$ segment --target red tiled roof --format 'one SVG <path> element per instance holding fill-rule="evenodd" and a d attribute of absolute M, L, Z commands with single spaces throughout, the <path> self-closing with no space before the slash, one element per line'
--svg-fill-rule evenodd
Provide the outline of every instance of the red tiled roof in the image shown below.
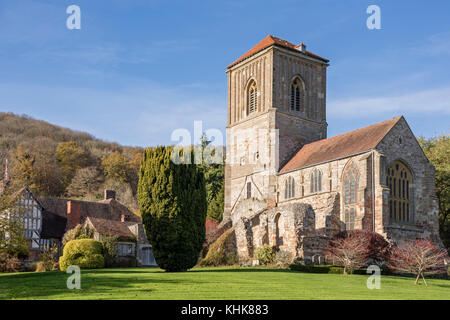
<path fill-rule="evenodd" d="M 305 145 L 286 163 L 280 171 L 282 173 L 312 165 L 336 159 L 370 150 L 376 147 L 383 138 L 402 117 L 400 116 L 395 118 L 368 126 L 357 130 L 352 131 L 326 139 L 321 140 Z"/>
<path fill-rule="evenodd" d="M 80 213 L 83 222 L 86 217 L 91 217 L 112 220 L 121 220 L 121 216 L 124 215 L 127 217 L 127 221 L 139 223 L 141 222 L 141 218 L 133 213 L 125 206 L 115 199 L 109 199 L 96 202 L 72 200 L 80 203 Z M 67 203 L 71 199 L 67 199 L 48 197 L 39 197 L 38 199 L 43 207 L 47 210 L 64 217 L 67 217 Z"/>
<path fill-rule="evenodd" d="M 121 238 L 129 238 L 131 239 L 136 237 L 129 229 L 126 224 L 120 221 L 90 217 L 87 217 L 87 220 L 89 220 L 96 231 L 100 234 L 106 236 L 117 236 Z"/>
<path fill-rule="evenodd" d="M 301 45 L 295 45 L 285 40 L 276 37 L 271 35 L 269 35 L 238 59 L 227 67 L 228 69 L 240 62 L 270 46 L 275 45 L 299 52 L 296 48 Z M 330 61 L 306 50 L 305 54 L 309 56 L 323 61 L 327 63 Z"/>

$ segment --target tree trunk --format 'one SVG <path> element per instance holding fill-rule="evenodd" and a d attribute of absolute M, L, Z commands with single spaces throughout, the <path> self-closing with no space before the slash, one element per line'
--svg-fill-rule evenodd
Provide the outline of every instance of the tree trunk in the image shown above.
<path fill-rule="evenodd" d="M 416 286 L 420 277 L 421 273 L 418 273 L 418 274 L 415 281 L 415 284 Z"/>
<path fill-rule="evenodd" d="M 423 280 L 426 286 L 427 286 L 427 283 L 423 274 L 424 273 L 421 273 Z"/>

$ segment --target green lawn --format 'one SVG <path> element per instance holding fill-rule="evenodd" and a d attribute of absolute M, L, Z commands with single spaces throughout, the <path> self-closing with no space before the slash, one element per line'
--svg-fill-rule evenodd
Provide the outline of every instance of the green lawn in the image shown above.
<path fill-rule="evenodd" d="M 33 273 L 0 274 L 0 299 L 450 299 L 450 280 L 430 279 L 427 287 L 422 284 L 415 286 L 412 278 L 388 276 L 381 276 L 381 290 L 369 290 L 366 286 L 367 275 L 357 275 L 311 274 L 271 268 L 197 268 L 185 273 L 167 273 L 159 269 L 151 268 L 134 268 L 130 269 L 107 269 L 82 271 L 81 290 L 67 290 L 66 281 L 69 275 L 63 272 Z"/>

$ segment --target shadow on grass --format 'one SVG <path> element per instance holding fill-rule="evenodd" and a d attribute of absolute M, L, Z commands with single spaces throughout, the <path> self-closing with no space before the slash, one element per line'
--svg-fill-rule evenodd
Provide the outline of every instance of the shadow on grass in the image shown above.
<path fill-rule="evenodd" d="M 106 299 L 117 298 L 121 292 L 128 294 L 133 291 L 136 297 L 140 293 L 151 293 L 155 287 L 160 287 L 160 285 L 168 285 L 189 284 L 193 282 L 185 279 L 167 279 L 143 277 L 139 274 L 148 273 L 164 273 L 164 271 L 158 270 L 130 270 L 126 271 L 122 269 L 98 269 L 94 270 L 82 270 L 81 277 L 81 290 L 69 290 L 67 287 L 67 279 L 72 275 L 59 271 L 36 273 L 20 273 L 5 275 L 0 278 L 0 299 L 50 299 L 54 296 L 59 299 L 84 299 L 88 296 L 95 296 L 95 299 Z M 136 273 L 136 277 L 129 276 Z M 114 277 L 112 274 L 118 274 Z"/>

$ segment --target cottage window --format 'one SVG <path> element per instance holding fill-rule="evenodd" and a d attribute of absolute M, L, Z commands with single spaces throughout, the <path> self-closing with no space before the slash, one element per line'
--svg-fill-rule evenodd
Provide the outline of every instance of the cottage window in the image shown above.
<path fill-rule="evenodd" d="M 412 186 L 412 176 L 411 172 L 406 165 L 399 161 L 395 161 L 388 169 L 387 180 L 387 184 L 390 189 L 389 200 L 389 206 L 390 220 L 394 222 L 407 223 L 412 221 L 412 206 L 411 202 Z"/>
<path fill-rule="evenodd" d="M 117 243 L 115 249 L 116 247 L 116 252 L 117 256 L 133 256 L 133 245 L 131 244 Z"/>

